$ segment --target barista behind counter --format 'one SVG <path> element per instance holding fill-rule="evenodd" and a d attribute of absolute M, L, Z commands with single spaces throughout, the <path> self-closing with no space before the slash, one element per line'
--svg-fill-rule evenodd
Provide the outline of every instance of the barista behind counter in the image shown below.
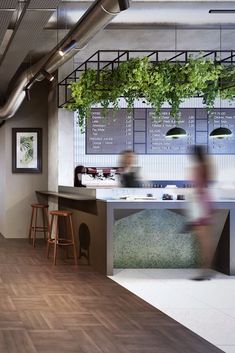
<path fill-rule="evenodd" d="M 122 187 L 139 187 L 141 186 L 140 181 L 140 168 L 136 166 L 136 157 L 135 153 L 131 150 L 126 150 L 121 153 L 120 160 L 120 170 L 119 168 L 120 174 L 120 182 Z"/>
<path fill-rule="evenodd" d="M 83 166 L 80 165 L 76 167 L 74 171 L 74 187 L 86 187 L 86 185 L 83 185 L 82 182 L 82 174 L 86 173 L 87 170 L 88 169 Z"/>

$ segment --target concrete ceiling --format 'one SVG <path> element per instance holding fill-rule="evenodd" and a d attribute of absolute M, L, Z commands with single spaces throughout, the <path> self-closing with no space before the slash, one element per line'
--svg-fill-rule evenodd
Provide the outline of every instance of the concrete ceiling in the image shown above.
<path fill-rule="evenodd" d="M 106 29 L 96 35 L 83 51 L 79 52 L 73 60 L 75 66 L 99 49 L 175 49 L 176 45 L 178 49 L 221 49 L 233 49 L 235 41 L 235 13 L 225 14 L 209 14 L 209 9 L 226 9 L 235 10 L 235 1 L 201 1 L 197 0 L 189 1 L 173 0 L 169 1 L 159 0 L 132 0 L 131 8 L 120 14 L 108 25 Z M 77 0 L 28 0 L 24 1 L 10 0 L 0 0 L 0 72 L 1 78 L 0 93 L 4 94 L 9 83 L 23 63 L 29 65 L 50 51 L 64 36 L 77 21 L 91 4 L 92 0 L 81 1 Z"/>
<path fill-rule="evenodd" d="M 132 25 L 143 25 L 159 27 L 160 26 L 170 26 L 174 25 L 191 27 L 194 26 L 212 26 L 214 27 L 219 25 L 228 26 L 234 26 L 235 18 L 235 13 L 219 14 L 210 14 L 208 10 L 215 9 L 226 9 L 235 10 L 235 1 L 179 1 L 175 0 L 167 1 L 159 1 L 153 0 L 149 1 L 132 0 L 132 4 L 130 9 L 121 13 L 115 17 L 109 27 L 119 26 L 124 26 L 128 28 Z M 60 11 L 52 16 L 46 28 L 55 28 L 58 22 L 60 28 L 67 28 L 72 26 L 88 7 L 90 3 L 89 1 L 65 1 Z"/>

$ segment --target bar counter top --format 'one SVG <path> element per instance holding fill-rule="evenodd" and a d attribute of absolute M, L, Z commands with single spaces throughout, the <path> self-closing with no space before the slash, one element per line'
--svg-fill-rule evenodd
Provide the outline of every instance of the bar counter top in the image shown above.
<path fill-rule="evenodd" d="M 187 199 L 187 195 L 193 190 L 178 188 L 166 188 L 162 189 L 146 188 L 128 188 L 106 189 L 78 188 L 61 186 L 58 191 L 41 190 L 36 192 L 38 196 L 48 199 L 55 198 L 59 209 L 71 209 L 73 213 L 73 221 L 75 229 L 78 238 L 88 233 L 90 247 L 89 251 L 90 255 L 90 262 L 94 269 L 107 275 L 113 275 L 114 254 L 117 248 L 117 229 L 119 229 L 119 236 L 125 235 L 123 241 L 131 239 L 131 231 L 137 234 L 141 229 L 149 229 L 147 246 L 149 241 L 153 238 L 153 234 L 163 234 L 161 239 L 160 235 L 157 243 L 166 242 L 166 228 L 169 222 L 175 220 L 171 226 L 169 232 L 175 228 L 178 223 L 183 225 L 183 216 L 184 209 L 187 209 L 187 200 L 176 200 L 178 195 L 184 195 Z M 231 275 L 235 275 L 235 204 L 234 193 L 224 194 L 222 198 L 216 197 L 213 203 L 215 214 L 216 225 L 214 228 L 215 236 L 218 241 L 218 247 L 217 251 L 218 265 L 216 268 L 220 271 Z M 174 248 L 179 248 L 189 242 L 190 237 L 178 236 L 175 230 L 174 241 Z M 173 195 L 173 200 L 161 200 L 164 193 Z M 128 246 L 130 252 L 135 249 L 136 241 L 132 241 Z M 116 253 L 121 254 L 122 249 L 126 250 L 126 245 L 119 249 Z M 166 244 L 169 248 L 173 246 L 170 240 Z M 188 248 L 191 249 L 189 243 Z"/>
<path fill-rule="evenodd" d="M 36 193 L 53 197 L 63 198 L 68 199 L 82 201 L 95 201 L 97 200 L 109 203 L 125 203 L 123 204 L 130 203 L 165 203 L 172 204 L 177 203 L 178 205 L 187 202 L 187 200 L 163 200 L 159 198 L 145 197 L 146 196 L 140 197 L 142 196 L 134 197 L 136 196 L 124 198 L 107 198 L 99 197 L 83 194 L 68 192 L 62 192 L 50 191 L 44 190 L 46 191 L 37 190 Z M 218 203 L 235 203 L 235 199 L 218 199 L 213 201 L 213 202 Z"/>
<path fill-rule="evenodd" d="M 88 195 L 84 195 L 75 193 L 62 192 L 50 191 L 43 191 L 37 190 L 36 193 L 39 194 L 54 197 L 69 199 L 73 200 L 84 201 L 91 201 L 91 200 L 95 201 L 96 199 L 97 198 Z"/>

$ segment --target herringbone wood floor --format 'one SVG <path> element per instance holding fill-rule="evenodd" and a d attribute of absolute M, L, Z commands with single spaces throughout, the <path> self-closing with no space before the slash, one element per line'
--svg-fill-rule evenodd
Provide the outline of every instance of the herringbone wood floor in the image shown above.
<path fill-rule="evenodd" d="M 221 351 L 161 312 L 148 304 L 106 277 L 95 273 L 85 266 L 76 267 L 72 265 L 62 263 L 53 268 L 52 261 L 45 258 L 45 248 L 41 246 L 34 248 L 27 244 L 26 240 L 8 240 L 0 239 L 0 353 L 174 353 L 217 353 Z"/>

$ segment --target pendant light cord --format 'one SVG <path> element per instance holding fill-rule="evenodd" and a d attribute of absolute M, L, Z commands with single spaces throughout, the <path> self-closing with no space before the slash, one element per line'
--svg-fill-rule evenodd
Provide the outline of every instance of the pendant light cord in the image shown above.
<path fill-rule="evenodd" d="M 175 55 L 177 52 L 177 27 L 175 23 Z"/>
<path fill-rule="evenodd" d="M 222 32 L 221 23 L 220 26 L 220 59 L 221 61 L 221 57 L 222 43 Z M 221 126 L 221 103 L 222 105 L 221 98 L 221 94 L 219 91 L 220 106 L 220 128 Z"/>

